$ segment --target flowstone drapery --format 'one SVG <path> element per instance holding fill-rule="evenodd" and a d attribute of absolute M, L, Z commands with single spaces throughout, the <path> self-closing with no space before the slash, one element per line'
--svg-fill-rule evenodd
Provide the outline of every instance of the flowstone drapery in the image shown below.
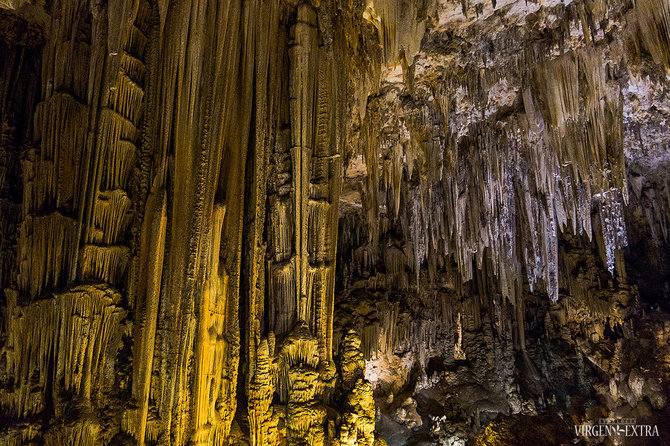
<path fill-rule="evenodd" d="M 0 419 L 0 444 L 368 446 L 418 441 L 446 444 L 473 442 L 495 416 L 515 415 L 488 429 L 506 429 L 546 410 L 577 423 L 599 413 L 659 417 L 667 412 L 667 320 L 669 191 L 668 187 L 670 8 L 667 0 L 553 2 L 409 0 L 46 0 L 0 0 Z M 642 368 L 626 361 L 637 351 L 652 359 Z M 574 400 L 579 391 L 592 397 L 580 406 Z"/>
<path fill-rule="evenodd" d="M 243 435 L 251 444 L 330 444 L 337 441 L 340 422 L 325 410 L 337 383 L 332 341 L 338 207 L 349 74 L 344 61 L 352 57 L 333 5 L 273 1 L 117 2 L 96 5 L 74 0 L 35 5 L 28 2 L 3 2 L 3 14 L 12 28 L 3 33 L 3 51 L 8 57 L 3 73 L 3 122 L 12 129 L 2 149 L 8 160 L 3 186 L 9 212 L 3 214 L 3 251 L 12 254 L 2 267 L 6 314 L 3 332 L 2 404 L 9 426 L 2 441 L 19 445 L 27 442 L 99 444 L 134 441 L 138 444 L 228 444 Z M 22 185 L 8 186 L 20 177 Z"/>

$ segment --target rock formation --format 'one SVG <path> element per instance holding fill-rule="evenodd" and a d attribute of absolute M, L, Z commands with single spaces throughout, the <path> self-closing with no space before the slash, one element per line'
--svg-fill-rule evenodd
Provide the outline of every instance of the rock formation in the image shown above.
<path fill-rule="evenodd" d="M 0 0 L 0 445 L 203 445 L 324 446 L 443 445 L 594 444 L 664 444 L 670 435 L 670 325 L 670 129 L 670 3 L 666 0 L 539 0 L 108 0 Z M 659 428 L 658 435 L 642 439 L 576 437 L 575 427 L 598 424 L 601 418 L 624 418 Z"/>

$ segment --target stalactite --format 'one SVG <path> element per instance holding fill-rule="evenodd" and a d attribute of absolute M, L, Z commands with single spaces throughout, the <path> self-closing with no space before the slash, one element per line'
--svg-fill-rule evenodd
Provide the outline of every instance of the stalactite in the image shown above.
<path fill-rule="evenodd" d="M 42 433 L 22 432 L 47 442 L 108 442 L 112 439 L 154 443 L 226 444 L 240 433 L 237 403 L 247 397 L 252 442 L 323 443 L 338 436 L 335 420 L 326 421 L 325 398 L 335 388 L 332 336 L 339 198 L 349 72 L 343 62 L 349 55 L 338 17 L 317 2 L 297 5 L 265 1 L 222 3 L 204 0 L 192 4 L 119 1 L 109 5 L 85 5 L 77 1 L 60 3 L 40 12 L 57 16 L 43 51 L 42 100 L 34 115 L 35 129 L 22 161 L 23 199 L 15 306 L 24 310 L 77 287 L 105 287 L 122 290 L 114 305 L 133 310 L 108 324 L 115 333 L 128 329 L 133 333 L 119 354 L 118 386 L 111 390 L 110 411 L 91 397 L 91 410 L 105 419 L 87 418 L 71 424 L 40 395 L 30 396 L 27 406 L 44 409 L 50 427 Z M 245 374 L 246 387 L 238 389 L 238 370 Z M 358 16 L 358 8 L 347 10 L 347 22 Z M 117 408 L 118 402 L 131 397 L 131 407 Z M 87 386 L 77 374 L 71 387 Z M 60 314 L 52 316 L 55 324 L 68 320 Z M 282 347 L 275 352 L 274 329 Z M 272 405 L 277 393 L 284 407 Z"/>
<path fill-rule="evenodd" d="M 226 361 L 229 351 L 223 338 L 228 321 L 226 311 L 228 303 L 228 276 L 220 276 L 219 261 L 219 254 L 221 246 L 221 229 L 225 216 L 225 208 L 215 205 L 212 229 L 212 239 L 208 248 L 210 257 L 207 263 L 210 269 L 207 273 L 201 313 L 198 318 L 200 334 L 194 355 L 196 361 L 195 372 L 196 381 L 193 393 L 195 430 L 192 440 L 197 444 L 221 443 L 228 436 L 229 428 L 235 409 L 235 404 L 231 401 L 225 380 L 232 375 L 231 364 Z M 229 398 L 225 405 L 222 400 Z"/>
<path fill-rule="evenodd" d="M 124 317 L 124 311 L 118 306 L 120 295 L 116 292 L 103 286 L 87 286 L 78 287 L 50 299 L 37 301 L 27 306 L 21 306 L 17 301 L 18 293 L 9 293 L 8 311 L 14 316 L 6 321 L 8 338 L 7 373 L 13 376 L 14 383 L 25 383 L 37 376 L 38 386 L 20 385 L 12 392 L 4 393 L 3 404 L 9 406 L 15 416 L 21 417 L 36 413 L 44 408 L 46 393 L 58 399 L 63 392 L 70 391 L 87 400 L 109 388 L 113 380 L 113 364 L 120 345 L 122 332 L 118 324 Z"/>
<path fill-rule="evenodd" d="M 40 144 L 39 158 L 35 160 L 34 176 L 24 176 L 24 187 L 27 191 L 24 195 L 24 212 L 38 212 L 50 207 L 74 206 L 80 198 L 77 193 L 79 189 L 79 177 L 83 174 L 78 168 L 81 163 L 81 149 L 87 145 L 87 130 L 89 126 L 88 108 L 68 93 L 57 93 L 38 105 L 35 115 L 35 138 Z"/>
<path fill-rule="evenodd" d="M 83 250 L 81 261 L 82 275 L 84 279 L 96 279 L 102 282 L 111 283 L 119 283 L 126 271 L 130 255 L 128 247 L 122 246 L 108 246 L 86 245 Z"/>
<path fill-rule="evenodd" d="M 119 239 L 125 232 L 130 222 L 130 217 L 131 201 L 123 190 L 99 192 L 94 208 L 93 229 L 89 235 L 91 243 L 103 243 L 109 245 L 117 243 Z"/>
<path fill-rule="evenodd" d="M 307 281 L 308 261 L 307 243 L 309 227 L 308 216 L 309 173 L 314 141 L 313 111 L 317 80 L 315 54 L 318 54 L 317 43 L 316 12 L 310 3 L 303 3 L 298 6 L 296 26 L 294 26 L 295 42 L 290 50 L 291 58 L 291 127 L 292 163 L 294 171 L 293 179 L 294 201 L 294 219 L 296 255 L 295 259 L 296 269 L 296 304 L 298 320 L 310 321 L 312 308 L 308 305 L 308 285 Z"/>
<path fill-rule="evenodd" d="M 0 71 L 0 121 L 2 125 L 0 132 L 0 285 L 3 289 L 9 285 L 11 277 L 15 274 L 16 258 L 17 226 L 22 216 L 21 202 L 23 182 L 19 180 L 21 164 L 21 152 L 25 151 L 30 140 L 31 122 L 25 122 L 23 117 L 32 115 L 38 100 L 37 88 L 39 80 L 36 72 L 39 66 L 39 52 L 44 41 L 43 33 L 36 27 L 10 13 L 2 13 L 2 19 L 10 33 L 12 29 L 18 28 L 14 39 L 7 42 L 1 39 L 0 50 L 3 54 L 4 62 L 3 67 Z"/>
<path fill-rule="evenodd" d="M 430 9 L 430 2 L 422 1 L 417 4 L 400 0 L 376 0 L 367 2 L 367 8 L 364 14 L 364 18 L 374 24 L 378 31 L 384 52 L 385 60 L 389 65 L 399 63 L 402 56 L 408 61 L 412 61 L 420 46 L 421 39 L 424 35 L 426 24 L 426 18 L 421 16 L 420 10 Z"/>
<path fill-rule="evenodd" d="M 167 222 L 167 210 L 166 195 L 164 191 L 152 191 L 154 192 L 147 202 L 140 256 L 142 260 L 141 284 L 139 290 L 138 302 L 134 305 L 138 314 L 135 335 L 136 343 L 134 353 L 133 395 L 136 399 L 138 406 L 134 418 L 131 413 L 125 430 L 136 438 L 139 444 L 143 444 L 146 437 L 151 378 L 153 366 L 158 310 L 165 246 Z M 149 439 L 155 438 L 152 434 Z"/>
<path fill-rule="evenodd" d="M 627 202 L 627 188 L 624 170 L 620 88 L 611 79 L 612 73 L 602 61 L 605 55 L 596 49 L 574 50 L 549 61 L 523 60 L 532 86 L 521 94 L 524 113 L 520 121 L 508 121 L 495 128 L 488 125 L 486 113 L 463 129 L 458 122 L 475 111 L 464 107 L 477 107 L 480 87 L 456 80 L 456 95 L 450 99 L 443 97 L 455 87 L 417 85 L 412 101 L 400 100 L 398 86 L 391 86 L 383 97 L 386 109 L 368 110 L 366 120 L 388 129 L 381 137 L 364 139 L 361 151 L 371 163 L 368 172 L 382 170 L 381 184 L 369 183 L 366 195 L 376 197 L 367 207 L 374 210 L 373 202 L 381 202 L 394 213 L 369 217 L 368 225 L 376 225 L 380 217 L 398 222 L 404 227 L 402 242 L 409 245 L 417 284 L 422 265 L 427 257 L 429 274 L 434 275 L 438 265 L 449 265 L 448 258 L 453 256 L 463 283 L 475 278 L 474 268 L 480 271 L 487 256 L 493 260 L 493 272 L 504 295 L 514 302 L 520 286 L 518 278 L 525 274 L 531 287 L 541 280 L 550 298 L 555 301 L 559 293 L 559 265 L 557 241 L 560 233 L 569 231 L 592 237 L 592 210 L 600 194 L 612 194 L 621 203 Z M 501 73 L 494 70 L 477 75 L 480 83 L 500 85 Z M 621 236 L 614 240 L 608 235 L 609 244 L 605 244 L 610 258 L 626 246 Z M 387 271 L 402 271 L 398 266 L 386 267 Z M 607 233 L 620 233 L 623 229 L 611 230 L 608 225 Z M 431 90 L 443 96 L 439 102 Z M 451 135 L 440 129 L 450 129 Z"/>
<path fill-rule="evenodd" d="M 0 411 L 7 419 L 0 434 L 2 444 L 121 444 L 384 445 L 373 429 L 392 420 L 444 444 L 465 444 L 463 429 L 479 429 L 496 414 L 530 413 L 566 405 L 573 388 L 552 394 L 555 377 L 577 364 L 580 391 L 588 387 L 588 363 L 607 375 L 625 369 L 621 344 L 633 341 L 640 293 L 632 283 L 640 273 L 627 263 L 645 233 L 634 229 L 645 221 L 660 271 L 664 266 L 670 196 L 662 167 L 652 172 L 650 159 L 665 160 L 664 122 L 670 23 L 667 0 L 606 3 L 600 0 L 537 4 L 374 0 L 364 2 L 275 0 L 115 1 L 98 3 L 70 0 L 43 4 L 1 0 L 0 48 L 9 68 L 0 68 L 0 253 L 0 280 L 5 298 L 0 343 Z M 666 405 L 645 384 L 648 372 L 628 371 L 607 384 L 616 400 L 649 400 L 650 412 Z M 429 411 L 416 409 L 441 388 L 458 389 Z M 376 394 L 387 373 L 397 377 L 382 400 Z M 595 338 L 615 347 L 612 354 L 592 347 Z M 556 339 L 576 352 L 550 351 Z M 661 355 L 667 330 L 654 334 Z M 658 284 L 653 293 L 667 293 L 667 284 Z M 641 156 L 640 144 L 657 158 Z"/>
<path fill-rule="evenodd" d="M 19 272 L 17 278 L 17 284 L 20 290 L 32 297 L 37 297 L 46 289 L 50 287 L 60 287 L 66 284 L 66 273 L 74 266 L 77 249 L 77 225 L 75 221 L 57 212 L 49 215 L 37 217 L 30 215 L 25 218 L 19 231 Z"/>
<path fill-rule="evenodd" d="M 632 25 L 629 30 L 631 34 L 631 44 L 635 46 L 638 53 L 642 47 L 651 55 L 655 63 L 662 65 L 666 71 L 670 69 L 670 40 L 667 33 L 670 29 L 670 6 L 667 2 L 658 0 L 644 0 L 636 2 L 636 6 L 630 13 Z"/>
<path fill-rule="evenodd" d="M 248 315 L 245 352 L 247 357 L 246 392 L 248 400 L 249 440 L 251 445 L 278 444 L 280 435 L 278 431 L 279 415 L 272 405 L 276 383 L 276 371 L 273 363 L 275 345 L 273 332 L 264 333 L 264 324 L 268 317 L 265 296 L 274 290 L 266 284 L 267 270 L 266 257 L 268 250 L 264 236 L 265 228 L 271 223 L 266 217 L 267 194 L 270 181 L 269 159 L 279 136 L 281 102 L 271 94 L 281 89 L 279 83 L 283 69 L 283 61 L 276 56 L 284 50 L 285 41 L 274 38 L 280 27 L 280 5 L 277 1 L 258 5 L 257 14 L 264 19 L 257 24 L 258 31 L 255 94 L 257 111 L 252 125 L 253 143 L 253 156 L 247 160 L 254 170 L 249 179 L 248 201 L 245 220 L 251 221 L 245 240 L 246 263 L 243 267 L 247 272 L 242 288 L 247 289 Z M 280 226 L 282 233 L 284 246 L 291 244 L 284 227 Z M 286 301 L 291 302 L 295 294 L 289 294 Z M 281 290 L 276 294 L 283 298 Z"/>

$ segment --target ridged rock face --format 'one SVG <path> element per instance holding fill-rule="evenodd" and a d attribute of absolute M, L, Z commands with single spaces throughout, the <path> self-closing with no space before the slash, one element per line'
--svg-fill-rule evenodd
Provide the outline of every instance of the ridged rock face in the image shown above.
<path fill-rule="evenodd" d="M 559 444 L 572 441 L 575 425 L 597 423 L 601 417 L 635 417 L 640 425 L 670 419 L 669 229 L 670 5 L 667 0 L 551 2 L 411 0 L 111 0 L 107 2 L 0 0 L 0 306 L 0 444 L 370 446 L 413 444 Z"/>
<path fill-rule="evenodd" d="M 477 434 L 481 445 L 570 443 L 575 434 L 571 426 L 598 422 L 602 417 L 630 417 L 652 425 L 668 418 L 667 267 L 668 89 L 670 8 L 667 2 L 649 0 L 634 2 L 432 2 L 417 9 L 416 21 L 422 40 L 419 47 L 412 46 L 417 28 L 401 25 L 413 8 L 402 8 L 400 2 L 373 2 L 366 12 L 406 50 L 393 64 L 387 51 L 379 88 L 358 105 L 341 194 L 336 306 L 336 339 L 352 327 L 359 331 L 378 410 L 377 430 L 391 444 L 474 444 Z"/>

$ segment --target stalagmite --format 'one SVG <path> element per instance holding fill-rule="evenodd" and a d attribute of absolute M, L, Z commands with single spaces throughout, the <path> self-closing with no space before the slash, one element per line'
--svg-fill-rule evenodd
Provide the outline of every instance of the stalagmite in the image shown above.
<path fill-rule="evenodd" d="M 372 385 L 363 379 L 365 365 L 360 347 L 361 342 L 354 330 L 350 330 L 345 336 L 339 350 L 341 357 L 341 376 L 343 389 L 346 395 L 345 400 L 345 407 L 340 437 L 340 444 L 349 446 L 360 445 L 371 446 L 375 444 L 374 427 L 375 410 Z"/>

